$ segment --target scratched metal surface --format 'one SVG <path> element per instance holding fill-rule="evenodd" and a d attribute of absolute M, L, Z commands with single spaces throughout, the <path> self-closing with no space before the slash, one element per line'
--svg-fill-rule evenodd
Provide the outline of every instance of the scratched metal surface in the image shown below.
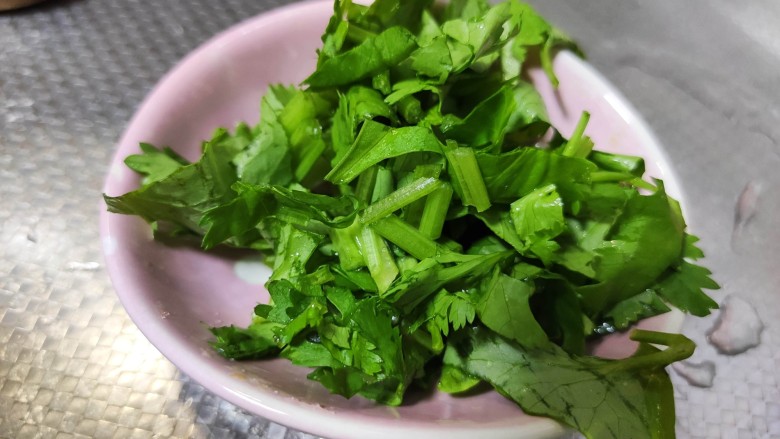
<path fill-rule="evenodd" d="M 222 437 L 311 438 L 254 416 L 222 400 L 183 375 L 145 340 L 118 303 L 101 261 L 97 223 L 103 175 L 118 136 L 145 94 L 175 62 L 210 36 L 236 22 L 285 2 L 281 0 L 77 0 L 48 2 L 22 11 L 0 14 L 0 438 L 72 438 Z M 622 90 L 649 122 L 675 163 L 689 206 L 688 219 L 695 233 L 701 236 L 708 264 L 724 288 L 714 295 L 719 302 L 728 296 L 742 298 L 754 307 L 765 326 L 759 346 L 735 356 L 719 354 L 705 337 L 718 316 L 687 320 L 683 331 L 700 345 L 692 362 L 713 361 L 717 371 L 712 388 L 693 387 L 675 372 L 679 438 L 780 438 L 780 326 L 776 323 L 780 302 L 780 165 L 780 6 L 775 0 L 732 2 L 725 0 L 590 0 L 535 0 L 540 10 L 583 43 L 592 63 Z M 739 226 L 735 228 L 735 209 L 740 203 Z"/>

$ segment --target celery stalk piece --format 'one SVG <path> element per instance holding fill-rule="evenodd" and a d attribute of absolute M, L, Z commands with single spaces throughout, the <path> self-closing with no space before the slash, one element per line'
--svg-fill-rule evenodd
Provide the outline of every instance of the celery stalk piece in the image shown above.
<path fill-rule="evenodd" d="M 365 263 L 370 273 L 376 284 L 380 294 L 386 291 L 390 286 L 398 275 L 399 271 L 392 254 L 384 239 L 375 232 L 371 227 L 365 226 L 358 237 L 358 240 Z"/>
<path fill-rule="evenodd" d="M 425 205 L 420 221 L 419 230 L 422 235 L 432 239 L 438 239 L 441 235 L 442 230 L 453 194 L 453 190 L 450 185 L 445 183 L 426 198 Z"/>
<path fill-rule="evenodd" d="M 455 180 L 460 188 L 462 201 L 465 205 L 474 206 L 479 213 L 490 208 L 491 204 L 483 178 L 475 155 L 473 149 L 466 147 L 453 147 L 445 149 L 445 155 L 450 166 Z"/>
<path fill-rule="evenodd" d="M 415 228 L 394 215 L 390 215 L 373 223 L 371 227 L 384 238 L 396 245 L 414 257 L 420 260 L 436 256 L 440 251 L 440 246 L 434 241 L 430 239 Z"/>
<path fill-rule="evenodd" d="M 420 178 L 401 188 L 395 191 L 366 208 L 361 218 L 361 223 L 366 224 L 372 223 L 387 216 L 409 204 L 422 198 L 430 194 L 442 186 L 441 182 L 434 178 Z"/>

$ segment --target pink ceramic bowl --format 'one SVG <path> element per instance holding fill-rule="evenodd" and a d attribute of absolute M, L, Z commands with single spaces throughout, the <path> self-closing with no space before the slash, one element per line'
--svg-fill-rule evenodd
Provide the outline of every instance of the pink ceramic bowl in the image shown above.
<path fill-rule="evenodd" d="M 169 246 L 153 241 L 149 226 L 138 218 L 102 213 L 101 230 L 106 263 L 118 294 L 130 317 L 154 345 L 182 371 L 219 396 L 254 413 L 290 427 L 331 438 L 421 438 L 444 437 L 455 439 L 541 438 L 559 436 L 566 430 L 554 421 L 524 415 L 517 406 L 494 392 L 458 398 L 438 393 L 395 408 L 380 406 L 358 397 L 349 400 L 328 393 L 320 384 L 306 380 L 307 370 L 293 366 L 284 360 L 237 362 L 224 360 L 211 350 L 208 326 L 248 324 L 254 305 L 269 298 L 262 286 L 263 269 L 243 275 L 252 264 L 240 255 Z M 189 55 L 161 81 L 143 103 L 121 139 L 103 190 L 111 196 L 137 189 L 140 179 L 121 162 L 128 155 L 138 152 L 139 141 L 168 146 L 191 159 L 197 159 L 200 144 L 216 127 L 233 127 L 238 121 L 257 122 L 260 98 L 270 83 L 298 84 L 314 69 L 321 34 L 331 13 L 331 0 L 293 4 L 248 20 L 220 34 Z M 593 115 L 587 132 L 600 149 L 645 156 L 649 174 L 664 179 L 671 195 L 681 195 L 661 148 L 635 110 L 592 67 L 566 51 L 555 58 L 554 67 L 562 83 L 556 93 L 540 71 L 532 74 L 546 101 L 553 121 L 568 135 L 584 109 Z M 614 357 L 630 355 L 634 345 L 623 336 L 615 336 L 595 348 L 597 354 Z M 677 312 L 646 321 L 642 327 L 677 331 L 682 319 Z"/>

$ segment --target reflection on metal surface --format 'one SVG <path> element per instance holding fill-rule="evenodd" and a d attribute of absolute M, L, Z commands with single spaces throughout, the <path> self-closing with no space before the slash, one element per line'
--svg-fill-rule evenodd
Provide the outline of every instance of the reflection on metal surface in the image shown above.
<path fill-rule="evenodd" d="M 738 198 L 734 211 L 734 222 L 731 239 L 731 245 L 734 250 L 745 227 L 746 227 L 757 211 L 759 198 L 761 191 L 761 185 L 755 181 L 749 181 L 745 186 Z"/>
<path fill-rule="evenodd" d="M 696 363 L 685 361 L 673 363 L 672 368 L 691 385 L 705 388 L 712 387 L 716 372 L 716 366 L 714 362 L 710 361 L 705 361 L 701 363 Z"/>
<path fill-rule="evenodd" d="M 95 271 L 101 268 L 101 266 L 99 262 L 92 261 L 88 262 L 78 262 L 74 261 L 67 264 L 66 269 L 73 271 Z"/>
<path fill-rule="evenodd" d="M 740 354 L 759 345 L 761 341 L 761 333 L 764 329 L 764 325 L 754 307 L 742 298 L 734 296 L 728 296 L 721 306 L 720 313 L 714 326 L 708 334 L 708 338 L 711 344 L 717 348 L 720 353 L 731 355 Z"/>

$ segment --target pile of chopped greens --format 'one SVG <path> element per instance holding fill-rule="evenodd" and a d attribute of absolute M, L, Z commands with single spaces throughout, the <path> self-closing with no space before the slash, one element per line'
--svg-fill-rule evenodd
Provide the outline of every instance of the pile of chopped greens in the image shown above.
<path fill-rule="evenodd" d="M 674 399 L 664 366 L 690 356 L 695 345 L 682 335 L 635 330 L 631 336 L 640 346 L 633 356 L 619 361 L 586 356 L 586 342 L 605 327 L 626 330 L 636 321 L 676 308 L 701 317 L 718 305 L 701 290 L 717 288 L 708 270 L 691 262 L 703 256 L 686 228 L 678 203 L 667 195 L 661 180 L 643 181 L 644 164 L 641 158 L 595 151 L 585 132 L 587 112 L 568 140 L 551 126 L 541 96 L 525 78 L 527 65 L 540 65 L 556 85 L 551 65 L 554 49 L 577 46 L 522 2 L 510 0 L 491 7 L 483 0 L 454 0 L 443 6 L 415 0 L 376 0 L 370 7 L 339 0 L 325 32 L 316 70 L 301 87 L 271 86 L 262 101 L 261 121 L 256 126 L 239 125 L 232 133 L 220 128 L 203 146 L 201 160 L 191 164 L 168 148 L 141 144 L 142 153 L 126 158 L 126 165 L 145 176 L 140 189 L 118 197 L 105 196 L 110 212 L 143 216 L 161 235 L 200 235 L 204 250 L 223 245 L 258 250 L 274 271 L 266 286 L 272 301 L 257 305 L 250 327 L 213 327 L 214 347 L 225 357 L 238 360 L 280 356 L 313 370 L 308 377 L 345 398 L 359 395 L 389 405 L 401 404 L 409 388 L 436 385 L 442 392 L 461 393 L 487 382 L 528 413 L 553 418 L 594 438 L 666 438 L 674 436 Z"/>

